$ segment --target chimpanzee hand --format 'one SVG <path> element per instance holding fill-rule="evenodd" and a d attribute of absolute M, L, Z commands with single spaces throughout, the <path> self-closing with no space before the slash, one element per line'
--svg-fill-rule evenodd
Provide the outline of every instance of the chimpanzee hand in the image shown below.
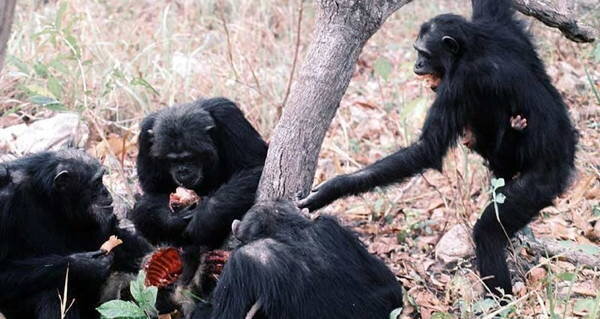
<path fill-rule="evenodd" d="M 352 175 L 339 175 L 325 182 L 313 189 L 313 191 L 305 198 L 297 202 L 298 208 L 306 208 L 312 211 L 319 209 L 329 204 L 339 198 L 349 194 L 349 191 L 347 185 L 351 185 Z"/>
<path fill-rule="evenodd" d="M 519 131 L 523 131 L 527 126 L 527 120 L 523 115 L 523 117 L 520 115 L 515 115 L 517 116 L 512 116 L 510 119 L 511 127 L 516 130 Z"/>
<path fill-rule="evenodd" d="M 89 252 L 77 253 L 68 256 L 69 269 L 72 274 L 79 279 L 98 281 L 105 280 L 110 274 L 110 270 L 113 260 L 112 254 L 106 254 L 101 250 Z"/>

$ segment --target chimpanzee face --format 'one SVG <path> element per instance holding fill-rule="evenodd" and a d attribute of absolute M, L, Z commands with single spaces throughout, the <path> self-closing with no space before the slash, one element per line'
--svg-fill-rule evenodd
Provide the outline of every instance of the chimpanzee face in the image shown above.
<path fill-rule="evenodd" d="M 428 22 L 424 23 L 421 27 L 418 38 L 414 44 L 414 47 L 417 52 L 417 59 L 414 66 L 414 72 L 418 75 L 428 75 L 431 79 L 431 88 L 435 90 L 452 64 L 454 63 L 461 49 L 457 35 L 457 30 L 461 24 L 466 23 L 462 17 L 453 15 L 441 15 Z"/>
<path fill-rule="evenodd" d="M 56 200 L 57 204 L 63 207 L 63 210 L 67 212 L 67 218 L 72 222 L 84 225 L 92 223 L 101 223 L 107 220 L 113 216 L 112 199 L 110 193 L 103 183 L 103 178 L 105 171 L 96 160 L 81 152 L 64 152 L 59 154 L 64 157 L 56 167 L 52 184 L 53 192 L 52 201 Z"/>
<path fill-rule="evenodd" d="M 218 163 L 218 152 L 210 133 L 215 129 L 214 121 L 207 112 L 196 107 L 192 104 L 185 105 L 175 106 L 169 112 L 165 112 L 156 120 L 152 132 L 153 138 L 152 155 L 160 161 L 164 161 L 165 167 L 176 184 L 189 189 L 198 188 Z"/>

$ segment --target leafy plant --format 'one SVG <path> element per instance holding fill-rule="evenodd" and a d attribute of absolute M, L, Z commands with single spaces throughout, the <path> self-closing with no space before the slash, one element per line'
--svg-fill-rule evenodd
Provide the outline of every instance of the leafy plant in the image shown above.
<path fill-rule="evenodd" d="M 140 271 L 136 279 L 130 282 L 130 292 L 135 301 L 135 302 L 119 300 L 112 300 L 105 303 L 96 308 L 103 319 L 140 319 L 151 318 L 157 314 L 157 311 L 155 307 L 158 291 L 157 287 L 152 286 L 146 287 L 144 283 L 146 275 L 144 271 Z"/>

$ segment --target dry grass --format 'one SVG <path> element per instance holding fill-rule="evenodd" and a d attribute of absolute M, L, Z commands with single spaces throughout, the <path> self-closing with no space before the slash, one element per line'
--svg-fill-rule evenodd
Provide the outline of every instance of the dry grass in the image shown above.
<path fill-rule="evenodd" d="M 134 138 L 139 120 L 148 112 L 176 103 L 189 101 L 201 96 L 226 96 L 238 102 L 261 133 L 268 138 L 277 120 L 277 110 L 283 103 L 294 55 L 299 0 L 170 0 L 80 0 L 42 5 L 39 0 L 19 1 L 7 66 L 0 75 L 0 109 L 5 113 L 14 112 L 32 117 L 44 117 L 56 109 L 77 110 L 90 122 L 93 133 L 89 148 L 93 149 L 101 140 L 120 138 L 126 144 Z M 486 305 L 476 293 L 477 287 L 469 259 L 451 266 L 441 265 L 434 257 L 433 248 L 447 229 L 459 223 L 471 226 L 488 200 L 489 176 L 479 157 L 460 147 L 448 155 L 443 174 L 431 172 L 415 177 L 396 187 L 337 202 L 330 209 L 359 231 L 372 251 L 385 258 L 409 290 L 413 305 L 406 310 L 428 318 L 435 312 L 448 312 L 459 319 L 493 314 L 494 309 L 476 310 Z M 421 22 L 437 13 L 448 12 L 468 13 L 467 1 L 421 1 L 406 6 L 393 16 L 365 47 L 354 77 L 323 146 L 317 182 L 368 164 L 414 139 L 433 96 L 412 74 L 413 52 L 412 43 Z M 582 134 L 578 160 L 578 178 L 572 191 L 558 200 L 532 227 L 536 235 L 594 245 L 600 244 L 592 229 L 600 222 L 600 118 L 599 101 L 592 88 L 600 90 L 600 67 L 591 54 L 600 55 L 599 46 L 574 44 L 535 21 L 530 25 L 550 73 L 571 107 L 571 114 Z M 548 260 L 525 254 L 518 249 L 521 262 L 517 264 L 516 279 L 526 283 L 508 316 L 518 318 L 578 318 L 587 315 L 581 308 L 585 300 L 592 304 L 600 286 L 600 272 L 557 259 Z M 130 206 L 135 189 L 132 156 L 129 152 L 122 159 L 107 155 L 104 163 L 113 170 L 108 180 L 113 191 Z M 311 2 L 305 4 L 300 47 L 300 60 L 311 35 L 315 12 Z M 600 12 L 583 12 L 588 23 L 600 27 Z M 544 272 L 540 278 L 525 273 L 539 263 Z M 40 107 L 39 96 L 52 97 L 57 103 Z M 388 79 L 377 67 L 392 67 Z"/>

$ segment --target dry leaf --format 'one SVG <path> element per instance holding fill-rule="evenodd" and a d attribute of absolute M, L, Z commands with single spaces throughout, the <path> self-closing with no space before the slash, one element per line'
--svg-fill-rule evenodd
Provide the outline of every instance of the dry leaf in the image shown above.
<path fill-rule="evenodd" d="M 96 145 L 94 149 L 95 156 L 102 158 L 104 158 L 110 155 L 113 155 L 119 158 L 127 154 L 134 152 L 137 148 L 136 144 L 133 140 L 129 140 L 114 133 L 110 133 L 107 138 Z"/>
<path fill-rule="evenodd" d="M 529 282 L 531 283 L 535 283 L 540 281 L 546 277 L 547 272 L 544 268 L 540 267 L 536 267 L 532 269 L 531 269 L 528 275 Z"/>

